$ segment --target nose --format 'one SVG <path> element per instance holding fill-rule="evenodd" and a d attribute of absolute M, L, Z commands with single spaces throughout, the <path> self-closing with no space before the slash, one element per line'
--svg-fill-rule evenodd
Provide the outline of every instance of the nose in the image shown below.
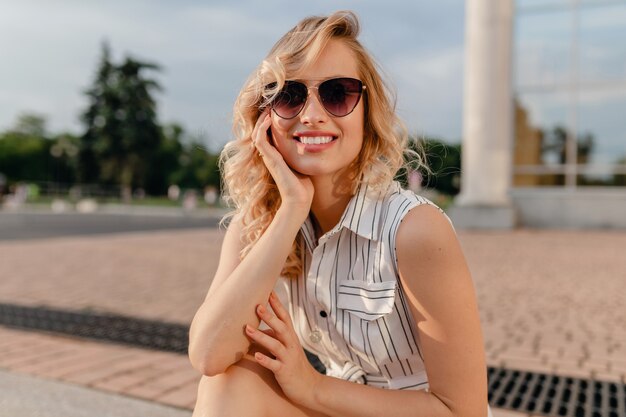
<path fill-rule="evenodd" d="M 308 89 L 308 98 L 303 109 L 300 114 L 300 119 L 303 124 L 310 124 L 323 123 L 328 120 L 328 115 L 325 110 L 321 102 L 318 94 L 311 91 L 317 89 L 314 87 Z"/>

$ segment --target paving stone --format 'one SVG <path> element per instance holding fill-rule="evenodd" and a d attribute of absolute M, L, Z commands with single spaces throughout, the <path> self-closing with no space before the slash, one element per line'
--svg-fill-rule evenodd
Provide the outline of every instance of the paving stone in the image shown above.
<path fill-rule="evenodd" d="M 159 404 L 107 393 L 78 386 L 51 381 L 20 374 L 0 371 L 0 412 L 2 416 L 21 417 L 82 417 L 87 416 L 110 417 L 135 417 L 139 416 L 162 417 L 191 417 L 191 411 Z M 36 400 L 33 400 L 33 393 L 36 393 Z"/>
<path fill-rule="evenodd" d="M 623 380 L 626 372 L 626 334 L 623 315 L 618 314 L 626 288 L 623 278 L 626 262 L 621 252 L 626 245 L 626 232 L 618 231 L 525 230 L 482 232 L 460 230 L 458 234 L 475 283 L 488 364 L 588 378 L 593 375 L 606 380 Z M 118 314 L 188 325 L 203 301 L 216 268 L 224 230 L 205 229 L 0 242 L 3 260 L 0 264 L 0 302 Z M 198 378 L 185 355 L 175 355 L 98 342 L 80 340 L 0 327 L 0 367 L 12 367 L 41 377 L 71 380 L 75 383 L 120 389 L 122 393 L 190 409 L 194 405 Z M 162 373 L 150 374 L 150 366 L 160 363 Z M 123 381 L 130 382 L 133 377 L 134 385 L 119 388 Z M 501 410 L 494 409 L 494 417 L 503 416 Z"/>

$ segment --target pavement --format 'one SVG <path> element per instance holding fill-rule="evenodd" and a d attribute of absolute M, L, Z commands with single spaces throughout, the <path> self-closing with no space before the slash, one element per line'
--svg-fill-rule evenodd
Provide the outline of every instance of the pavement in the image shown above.
<path fill-rule="evenodd" d="M 0 410 L 3 416 L 35 416 L 58 417 L 81 417 L 87 415 L 105 417 L 133 417 L 140 416 L 163 417 L 186 417 L 190 415 L 188 411 L 166 406 L 143 400 L 126 397 L 86 388 L 77 385 L 47 380 L 22 374 L 0 371 L 0 391 L 3 395 L 0 399 Z"/>
<path fill-rule="evenodd" d="M 626 291 L 625 231 L 519 230 L 509 231 L 487 231 L 456 230 L 474 279 L 480 313 L 488 365 L 568 376 L 626 382 L 626 313 L 623 306 L 623 295 Z M 207 227 L 103 234 L 0 240 L 0 302 L 24 305 L 113 313 L 188 325 L 204 298 L 216 268 L 224 231 L 212 226 L 207 216 Z M 0 326 L 0 416 L 189 416 L 195 403 L 199 373 L 191 367 L 186 355 L 157 351 L 42 332 L 28 331 Z M 508 417 L 529 415 L 493 408 L 494 417 Z"/>

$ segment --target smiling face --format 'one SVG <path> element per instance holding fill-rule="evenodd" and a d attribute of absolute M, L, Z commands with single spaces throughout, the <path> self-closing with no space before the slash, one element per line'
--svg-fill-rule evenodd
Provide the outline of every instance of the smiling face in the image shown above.
<path fill-rule="evenodd" d="M 351 162 L 357 158 L 363 144 L 364 102 L 363 97 L 351 113 L 343 117 L 335 117 L 326 111 L 320 101 L 316 88 L 309 88 L 309 95 L 305 106 L 297 116 L 292 119 L 283 119 L 272 110 L 272 135 L 275 145 L 289 166 L 296 171 L 308 176 L 342 176 Z M 330 40 L 319 57 L 298 79 L 309 87 L 314 87 L 328 79 L 341 77 L 360 78 L 356 59 L 347 45 L 339 40 Z M 303 142 L 315 142 L 315 138 L 323 144 L 308 144 Z M 323 145 L 331 136 L 332 141 Z"/>

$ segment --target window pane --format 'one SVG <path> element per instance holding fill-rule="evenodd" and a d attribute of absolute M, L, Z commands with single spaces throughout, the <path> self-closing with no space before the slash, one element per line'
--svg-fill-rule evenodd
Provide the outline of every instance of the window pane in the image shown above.
<path fill-rule="evenodd" d="M 515 152 L 515 165 L 552 165 L 565 163 L 566 151 L 566 139 L 568 135 L 568 111 L 569 99 L 565 93 L 530 93 L 520 95 L 517 101 L 515 127 L 516 125 Z"/>
<path fill-rule="evenodd" d="M 577 185 L 582 186 L 626 186 L 626 174 L 617 172 L 612 174 L 600 175 L 589 174 L 577 176 Z"/>
<path fill-rule="evenodd" d="M 581 92 L 579 100 L 578 120 L 579 164 L 605 165 L 626 164 L 626 88 L 611 90 L 600 90 L 593 92 Z M 612 172 L 607 168 L 606 174 Z"/>
<path fill-rule="evenodd" d="M 517 0 L 515 3 L 518 10 L 522 12 L 525 10 L 528 10 L 538 8 L 560 6 L 569 6 L 572 0 Z"/>
<path fill-rule="evenodd" d="M 567 127 L 569 98 L 565 93 L 529 93 L 520 95 L 516 101 L 515 120 L 514 167 L 513 186 L 542 186 L 565 185 L 564 166 L 567 157 L 566 144 L 569 135 Z"/>
<path fill-rule="evenodd" d="M 530 187 L 553 186 L 565 186 L 565 176 L 562 174 L 515 174 L 513 177 L 513 187 Z"/>
<path fill-rule="evenodd" d="M 579 53 L 580 65 L 580 81 L 617 80 L 626 82 L 626 2 L 622 5 L 587 8 L 581 8 L 580 19 Z"/>
<path fill-rule="evenodd" d="M 568 10 L 541 14 L 519 15 L 516 22 L 515 37 L 515 83 L 518 88 L 523 88 L 529 86 L 559 84 L 569 81 L 570 73 L 570 47 L 572 31 L 571 12 Z"/>

